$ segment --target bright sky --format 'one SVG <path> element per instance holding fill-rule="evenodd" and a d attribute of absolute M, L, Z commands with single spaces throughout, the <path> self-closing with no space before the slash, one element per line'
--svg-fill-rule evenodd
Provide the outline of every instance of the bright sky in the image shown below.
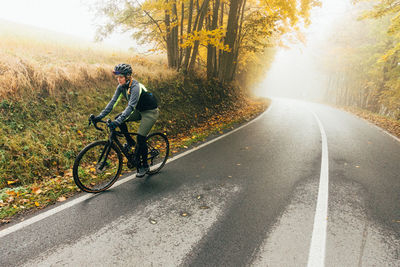
<path fill-rule="evenodd" d="M 76 36 L 93 42 L 95 34 L 95 26 L 93 22 L 93 12 L 90 12 L 89 5 L 100 1 L 98 0 L 0 0 L 0 18 L 15 22 L 34 26 L 52 30 L 58 32 Z M 122 49 L 126 49 L 136 45 L 126 34 L 114 34 L 104 42 Z"/>

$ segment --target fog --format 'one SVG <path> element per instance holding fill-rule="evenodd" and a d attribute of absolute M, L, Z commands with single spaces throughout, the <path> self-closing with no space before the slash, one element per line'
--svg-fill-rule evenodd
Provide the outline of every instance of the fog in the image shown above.
<path fill-rule="evenodd" d="M 275 56 L 274 60 L 263 81 L 255 88 L 255 95 L 266 97 L 280 97 L 302 99 L 314 101 L 322 100 L 326 90 L 327 83 L 327 79 L 321 71 L 317 59 L 323 55 L 322 50 L 329 45 L 329 39 L 334 33 L 333 26 L 344 14 L 350 10 L 351 6 L 350 0 L 322 0 L 322 7 L 314 9 L 311 15 L 312 24 L 302 31 L 305 33 L 306 40 L 306 44 L 291 44 L 289 48 L 279 48 Z"/>

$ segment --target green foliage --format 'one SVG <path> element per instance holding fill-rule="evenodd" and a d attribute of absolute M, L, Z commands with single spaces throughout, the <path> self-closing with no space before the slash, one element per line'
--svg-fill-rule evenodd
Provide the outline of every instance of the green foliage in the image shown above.
<path fill-rule="evenodd" d="M 0 105 L 0 158 L 0 188 L 6 186 L 8 181 L 18 179 L 20 184 L 27 184 L 64 173 L 70 169 L 77 153 L 87 144 L 99 138 L 106 137 L 92 127 L 88 128 L 87 121 L 89 114 L 98 114 L 106 105 L 114 92 L 115 82 L 110 81 L 104 85 L 98 84 L 96 90 L 76 91 L 70 90 L 70 97 L 68 101 L 54 97 L 41 98 L 19 101 L 3 100 Z M 147 80 L 146 87 L 160 99 L 161 116 L 153 130 L 164 131 L 171 135 L 175 135 L 185 131 L 207 120 L 210 115 L 229 108 L 237 98 L 233 89 L 222 87 L 218 82 L 207 82 L 201 78 L 185 79 L 182 75 L 178 75 L 170 81 Z M 112 118 L 124 109 L 126 103 L 122 102 L 110 117 Z M 133 122 L 130 126 L 134 131 L 137 126 Z M 206 114 L 205 109 L 209 110 Z M 140 77 L 136 78 L 141 81 Z"/>

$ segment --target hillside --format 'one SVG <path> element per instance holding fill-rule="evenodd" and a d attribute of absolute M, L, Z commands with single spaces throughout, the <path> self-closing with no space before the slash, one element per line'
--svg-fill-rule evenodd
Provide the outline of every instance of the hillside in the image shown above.
<path fill-rule="evenodd" d="M 186 77 L 175 71 L 168 69 L 161 57 L 144 57 L 131 53 L 97 48 L 84 43 L 53 35 L 49 32 L 10 23 L 2 23 L 0 29 L 0 128 L 0 219 L 7 223 L 9 217 L 16 213 L 38 208 L 42 208 L 58 200 L 60 201 L 78 192 L 71 176 L 71 166 L 78 152 L 87 144 L 106 135 L 86 126 L 89 114 L 98 114 L 107 104 L 114 92 L 117 83 L 112 74 L 113 65 L 123 62 L 133 65 L 133 77 L 141 82 L 159 98 L 161 115 L 153 130 L 166 132 L 171 140 L 172 154 L 206 138 L 211 134 L 219 133 L 237 123 L 248 120 L 266 108 L 267 104 L 266 100 L 255 101 L 244 96 L 239 88 L 222 85 L 214 81 L 207 81 L 200 75 L 196 77 Z M 123 102 L 110 116 L 111 118 L 125 107 Z M 136 125 L 129 125 L 134 131 Z"/>

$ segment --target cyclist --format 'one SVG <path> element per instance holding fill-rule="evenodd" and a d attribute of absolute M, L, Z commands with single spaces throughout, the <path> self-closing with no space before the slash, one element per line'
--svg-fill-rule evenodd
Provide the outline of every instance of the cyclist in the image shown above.
<path fill-rule="evenodd" d="M 147 158 L 148 151 L 146 141 L 146 137 L 155 123 L 159 116 L 159 111 L 156 99 L 152 93 L 148 92 L 144 85 L 135 80 L 131 77 L 132 69 L 129 64 L 117 64 L 114 69 L 113 74 L 116 75 L 119 83 L 111 100 L 100 114 L 93 119 L 95 123 L 99 121 L 112 111 L 122 97 L 126 97 L 128 104 L 123 112 L 116 116 L 114 121 L 109 124 L 110 129 L 114 130 L 118 126 L 122 132 L 128 132 L 128 128 L 126 122 L 131 121 L 140 121 L 137 139 L 137 147 L 130 134 L 124 134 L 127 142 L 123 147 L 129 151 L 134 146 L 138 156 L 139 154 L 138 160 L 136 177 L 143 177 L 149 169 Z"/>

